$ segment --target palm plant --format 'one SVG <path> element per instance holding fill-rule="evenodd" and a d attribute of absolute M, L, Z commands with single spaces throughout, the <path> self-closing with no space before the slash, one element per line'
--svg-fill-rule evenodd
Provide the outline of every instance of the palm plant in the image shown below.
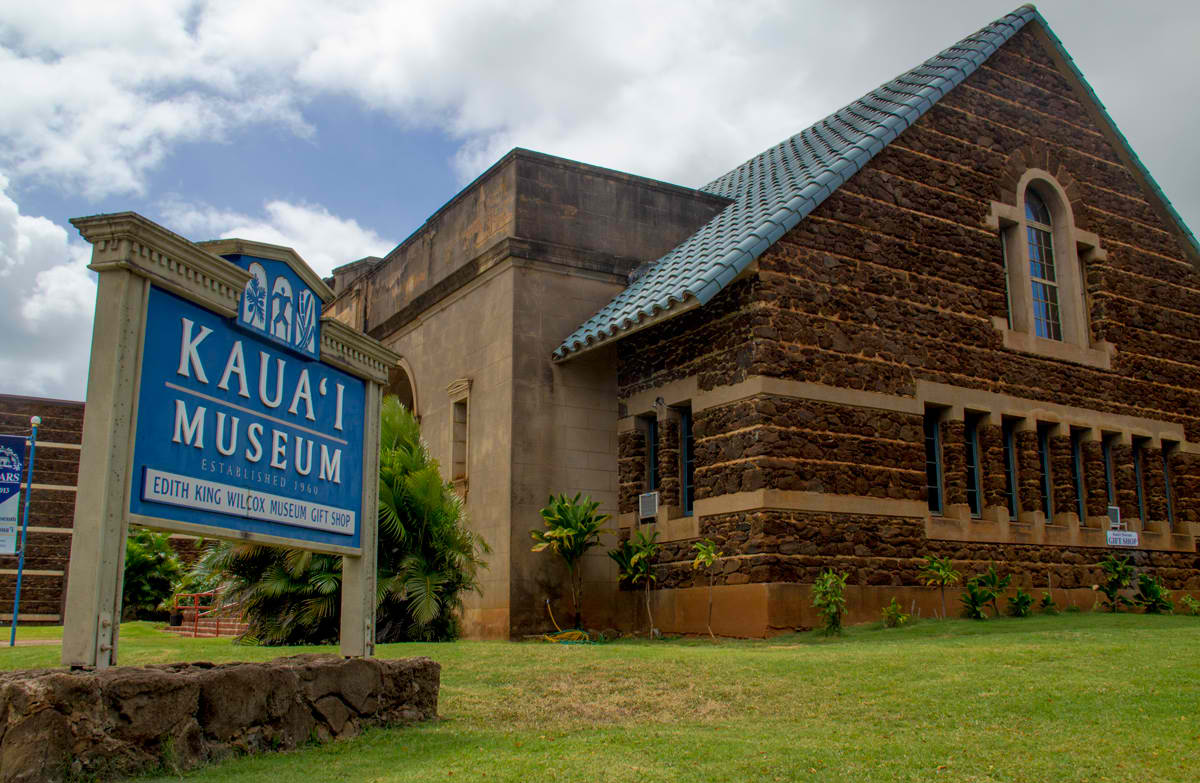
<path fill-rule="evenodd" d="M 127 539 L 122 592 L 122 614 L 130 619 L 145 619 L 151 616 L 171 593 L 175 582 L 182 576 L 182 568 L 178 556 L 169 544 L 169 534 L 135 526 L 130 531 Z"/>
<path fill-rule="evenodd" d="M 707 629 L 711 638 L 715 640 L 711 625 L 713 602 L 712 596 L 714 577 L 712 568 L 723 553 L 717 549 L 716 543 L 709 539 L 705 539 L 692 544 L 696 555 L 692 563 L 693 570 L 704 569 L 708 572 L 708 602 Z"/>
<path fill-rule="evenodd" d="M 951 561 L 948 557 L 936 557 L 932 555 L 927 555 L 925 564 L 921 568 L 920 577 L 927 586 L 938 586 L 940 590 L 942 607 L 942 619 L 947 618 L 947 609 L 945 591 L 947 586 L 957 584 L 961 576 L 959 572 L 953 568 Z"/>
<path fill-rule="evenodd" d="M 582 574 L 580 568 L 581 560 L 588 550 L 598 545 L 600 536 L 611 531 L 601 526 L 609 519 L 610 515 L 597 513 L 600 503 L 578 494 L 568 499 L 565 494 L 550 496 L 548 504 L 540 511 L 546 529 L 531 531 L 531 537 L 536 542 L 532 548 L 534 552 L 549 550 L 559 555 L 567 566 L 570 588 L 575 616 L 575 628 L 582 628 Z"/>
<path fill-rule="evenodd" d="M 974 577 L 978 585 L 987 592 L 990 597 L 988 601 L 992 606 L 995 618 L 1000 616 L 1000 610 L 998 604 L 998 597 L 1003 595 L 1011 582 L 1011 575 L 1000 577 L 993 563 L 985 572 Z"/>
<path fill-rule="evenodd" d="M 649 595 L 651 583 L 657 578 L 653 571 L 652 562 L 659 548 L 657 531 L 648 536 L 640 529 L 636 535 L 620 543 L 617 548 L 608 552 L 609 556 L 617 563 L 620 579 L 635 587 L 640 581 L 644 586 L 644 597 L 651 638 L 656 634 L 654 626 Z"/>
<path fill-rule="evenodd" d="M 416 419 L 393 397 L 387 397 L 382 404 L 380 468 L 376 638 L 379 642 L 452 639 L 459 633 L 458 616 L 464 593 L 479 589 L 477 574 L 489 547 L 466 527 L 460 498 L 442 478 L 421 437 Z M 247 637 L 264 644 L 328 643 L 337 640 L 340 622 L 342 557 L 245 543 L 223 542 L 209 549 L 197 564 L 197 573 L 220 578 L 227 601 L 240 602 L 249 628 Z"/>
<path fill-rule="evenodd" d="M 1106 597 L 1104 604 L 1110 611 L 1115 613 L 1120 611 L 1121 606 L 1132 606 L 1132 601 L 1121 593 L 1130 586 L 1134 576 L 1134 568 L 1128 557 L 1117 557 L 1110 554 L 1098 563 L 1105 577 L 1105 582 L 1101 585 L 1094 585 L 1093 590 L 1100 590 Z"/>

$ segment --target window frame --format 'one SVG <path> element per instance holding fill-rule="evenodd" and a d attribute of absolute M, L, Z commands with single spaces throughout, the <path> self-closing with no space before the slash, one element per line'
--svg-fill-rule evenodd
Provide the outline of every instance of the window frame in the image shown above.
<path fill-rule="evenodd" d="M 1005 318 L 993 317 L 993 326 L 1001 332 L 1004 348 L 1080 363 L 1104 369 L 1111 369 L 1113 346 L 1106 342 L 1092 343 L 1084 267 L 1087 263 L 1106 260 L 1106 254 L 1100 247 L 1097 235 L 1076 228 L 1070 197 L 1050 172 L 1029 168 L 1015 185 L 1014 203 L 993 201 L 987 223 L 998 232 L 1005 271 L 1007 312 Z M 1034 289 L 1035 284 L 1056 286 L 1060 339 L 1038 335 Z M 1054 280 L 1033 277 L 1029 241 L 1030 229 L 1047 230 L 1054 263 Z M 1049 224 L 1032 221 L 1027 214 L 1028 196 L 1032 191 L 1052 218 Z"/>
<path fill-rule="evenodd" d="M 1010 520 L 1017 520 L 1020 512 L 1015 438 L 1016 428 L 1016 421 L 1006 418 L 1002 423 L 1002 444 L 1005 475 L 1005 492 Z"/>
<path fill-rule="evenodd" d="M 1146 446 L 1150 443 L 1148 438 L 1140 437 L 1135 437 L 1132 441 L 1131 456 L 1133 464 L 1136 501 L 1138 516 L 1144 527 L 1148 521 L 1147 514 L 1147 504 L 1144 463 Z"/>
<path fill-rule="evenodd" d="M 926 474 L 927 506 L 930 513 L 937 516 L 943 516 L 945 512 L 944 466 L 940 425 L 945 411 L 937 408 L 926 408 L 923 423 L 923 438 L 926 460 Z M 930 484 L 930 465 L 934 468 L 932 479 L 935 484 Z M 936 498 L 930 495 L 930 489 L 936 494 Z"/>
<path fill-rule="evenodd" d="M 680 503 L 683 516 L 692 516 L 694 512 L 695 479 L 694 474 L 695 469 L 693 419 L 691 406 L 676 407 L 679 418 L 680 464 Z"/>
<path fill-rule="evenodd" d="M 983 492 L 982 469 L 979 439 L 979 428 L 983 415 L 969 412 L 964 417 L 964 441 L 966 465 L 966 494 L 968 509 L 972 518 L 982 518 L 983 512 Z"/>
<path fill-rule="evenodd" d="M 1055 511 L 1050 444 L 1051 431 L 1056 425 L 1048 423 L 1039 423 L 1037 430 L 1038 453 L 1039 469 L 1041 473 L 1041 490 L 1045 515 L 1047 523 L 1053 524 Z"/>

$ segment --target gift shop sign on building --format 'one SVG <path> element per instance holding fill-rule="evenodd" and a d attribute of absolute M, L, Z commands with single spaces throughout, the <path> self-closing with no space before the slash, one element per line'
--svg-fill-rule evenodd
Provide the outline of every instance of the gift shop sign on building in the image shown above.
<path fill-rule="evenodd" d="M 79 486 L 73 537 L 62 661 L 74 666 L 107 666 L 116 662 L 125 535 L 129 523 L 204 536 L 309 549 L 343 555 L 341 638 L 343 655 L 370 655 L 373 648 L 380 389 L 399 358 L 362 333 L 322 316 L 322 307 L 334 294 L 292 249 L 241 240 L 192 243 L 133 212 L 72 220 L 94 247 L 91 267 L 99 276 Z"/>

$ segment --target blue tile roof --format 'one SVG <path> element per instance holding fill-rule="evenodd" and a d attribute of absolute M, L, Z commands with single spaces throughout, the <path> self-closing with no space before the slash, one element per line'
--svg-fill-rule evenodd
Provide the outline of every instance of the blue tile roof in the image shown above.
<path fill-rule="evenodd" d="M 733 200 L 730 204 L 684 242 L 659 259 L 608 304 L 571 334 L 553 354 L 558 360 L 595 343 L 604 341 L 692 298 L 706 304 L 767 248 L 805 217 L 887 145 L 969 75 L 1030 20 L 1040 17 L 1032 6 L 1021 7 L 794 136 L 755 157 L 701 189 Z"/>

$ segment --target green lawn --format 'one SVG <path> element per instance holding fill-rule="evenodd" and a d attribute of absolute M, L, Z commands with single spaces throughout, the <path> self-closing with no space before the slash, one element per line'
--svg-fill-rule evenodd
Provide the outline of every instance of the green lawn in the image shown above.
<path fill-rule="evenodd" d="M 402 729 L 369 731 L 359 738 L 291 753 L 242 758 L 183 776 L 193 781 L 418 781 L 445 780 L 532 781 L 794 781 L 1190 781 L 1200 776 L 1200 617 L 1067 614 L 1018 620 L 926 622 L 899 631 L 857 626 L 839 640 L 804 634 L 763 641 L 629 641 L 589 646 L 471 642 L 383 646 L 381 657 L 427 655 L 443 663 L 441 722 Z M 143 623 L 122 625 L 122 664 L 185 660 L 269 659 L 295 649 L 236 647 L 224 641 L 173 639 Z M 25 647 L 0 651 L 0 668 L 56 665 L 58 647 Z"/>

